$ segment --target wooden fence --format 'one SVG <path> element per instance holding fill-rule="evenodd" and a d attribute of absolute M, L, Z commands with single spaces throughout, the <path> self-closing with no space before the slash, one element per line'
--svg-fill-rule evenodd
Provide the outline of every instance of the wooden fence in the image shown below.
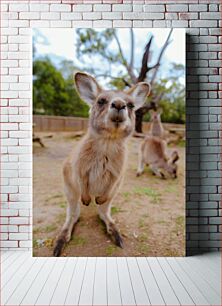
<path fill-rule="evenodd" d="M 83 131 L 87 129 L 88 125 L 88 119 L 86 118 L 74 117 L 56 116 L 52 116 L 35 115 L 33 116 L 34 130 L 36 132 L 47 132 L 49 131 L 54 132 Z M 180 129 L 183 130 L 185 129 L 185 125 L 179 124 L 168 123 L 164 123 L 164 128 L 167 130 L 171 131 Z M 143 131 L 146 132 L 149 130 L 150 123 L 148 122 L 144 122 L 143 125 Z"/>

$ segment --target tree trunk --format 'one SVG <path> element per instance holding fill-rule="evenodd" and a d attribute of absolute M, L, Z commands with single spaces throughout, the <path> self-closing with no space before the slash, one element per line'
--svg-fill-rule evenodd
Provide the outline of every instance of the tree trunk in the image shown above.
<path fill-rule="evenodd" d="M 152 109 L 156 111 L 157 110 L 157 106 L 155 102 L 151 101 L 149 104 L 145 105 L 137 110 L 136 109 L 135 116 L 136 114 L 135 125 L 135 131 L 139 133 L 143 133 L 142 129 L 143 117 L 147 112 Z"/>
<path fill-rule="evenodd" d="M 135 128 L 136 132 L 141 133 L 142 133 L 142 129 L 143 113 L 142 108 L 139 108 L 136 112 Z"/>

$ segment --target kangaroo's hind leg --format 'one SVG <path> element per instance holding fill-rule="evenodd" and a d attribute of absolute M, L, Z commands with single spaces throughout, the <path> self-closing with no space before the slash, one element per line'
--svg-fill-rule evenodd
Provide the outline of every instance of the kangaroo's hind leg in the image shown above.
<path fill-rule="evenodd" d="M 140 150 L 138 154 L 138 161 L 137 174 L 135 175 L 139 176 L 142 175 L 142 174 L 144 171 L 145 164 L 143 158 L 141 150 Z"/>
<path fill-rule="evenodd" d="M 56 256 L 60 256 L 65 243 L 69 242 L 72 232 L 74 226 L 77 222 L 79 218 L 80 214 L 80 188 L 78 184 L 70 184 L 70 183 L 66 177 L 65 180 L 65 192 L 67 199 L 67 206 L 66 219 L 61 231 L 56 241 L 54 250 L 53 255 Z"/>
<path fill-rule="evenodd" d="M 116 226 L 114 221 L 111 216 L 110 211 L 111 213 L 111 203 L 109 202 L 107 202 L 100 205 L 98 205 L 98 209 L 99 215 L 101 219 L 105 224 L 107 229 L 107 233 L 111 235 L 112 236 L 114 240 L 116 245 L 122 248 L 123 248 L 123 241 L 121 236 Z"/>

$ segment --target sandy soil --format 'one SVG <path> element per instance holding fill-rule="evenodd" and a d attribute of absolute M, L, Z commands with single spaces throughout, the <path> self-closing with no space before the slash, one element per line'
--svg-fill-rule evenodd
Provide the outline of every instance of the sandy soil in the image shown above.
<path fill-rule="evenodd" d="M 82 204 L 81 211 L 81 217 L 74 230 L 73 238 L 63 251 L 63 256 L 184 256 L 185 252 L 185 168 L 185 148 L 181 145 L 177 147 L 180 157 L 178 178 L 174 180 L 163 180 L 152 175 L 148 167 L 141 177 L 136 178 L 137 158 L 137 147 L 142 140 L 137 138 L 131 138 L 128 144 L 129 153 L 128 164 L 123 185 L 113 203 L 112 214 L 124 239 L 125 248 L 121 249 L 115 246 L 107 234 L 104 226 L 97 216 L 96 204 L 91 204 L 87 207 Z M 79 139 L 74 139 L 71 133 L 38 133 L 42 138 L 46 147 L 42 148 L 39 144 L 34 143 L 34 173 L 33 236 L 33 256 L 52 256 L 54 241 L 65 219 L 66 201 L 63 193 L 62 174 L 62 165 L 65 158 L 72 148 L 78 144 Z M 54 137 L 48 138 L 44 137 L 50 134 Z"/>

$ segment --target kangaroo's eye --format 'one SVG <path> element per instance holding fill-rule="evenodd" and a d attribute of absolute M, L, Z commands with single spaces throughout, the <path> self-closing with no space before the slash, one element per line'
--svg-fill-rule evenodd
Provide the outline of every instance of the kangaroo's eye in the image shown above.
<path fill-rule="evenodd" d="M 107 100 L 104 98 L 102 98 L 98 100 L 98 104 L 101 105 L 103 105 L 107 103 Z"/>
<path fill-rule="evenodd" d="M 129 109 L 133 109 L 134 108 L 134 104 L 130 102 L 130 103 L 127 104 L 127 105 Z"/>

